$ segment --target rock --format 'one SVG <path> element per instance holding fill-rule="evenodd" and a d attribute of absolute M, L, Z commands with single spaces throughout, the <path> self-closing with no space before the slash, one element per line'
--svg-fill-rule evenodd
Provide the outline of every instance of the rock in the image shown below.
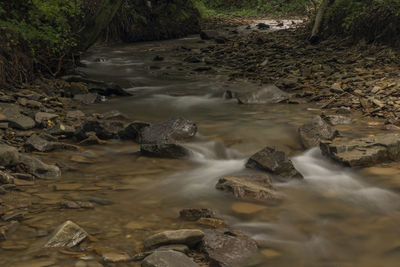
<path fill-rule="evenodd" d="M 340 94 L 344 92 L 340 83 L 335 83 L 331 86 L 330 91 L 333 93 Z"/>
<path fill-rule="evenodd" d="M 246 202 L 236 202 L 234 203 L 233 203 L 231 208 L 235 213 L 248 215 L 257 213 L 267 209 L 267 207 L 265 206 L 255 204 Z"/>
<path fill-rule="evenodd" d="M 239 199 L 252 200 L 262 201 L 270 203 L 279 203 L 283 198 L 277 194 L 272 185 L 271 179 L 268 175 L 264 174 L 255 174 L 253 175 L 231 176 L 227 176 L 220 178 L 216 186 L 217 189 L 224 191 L 233 193 L 234 196 Z"/>
<path fill-rule="evenodd" d="M 270 26 L 264 23 L 259 23 L 256 25 L 258 29 L 263 30 L 271 28 L 270 27 Z"/>
<path fill-rule="evenodd" d="M 157 251 L 171 251 L 169 250 L 177 251 L 183 253 L 188 253 L 189 251 L 189 247 L 185 245 L 179 244 L 175 244 L 177 245 L 172 245 L 162 246 L 158 248 L 157 247 Z"/>
<path fill-rule="evenodd" d="M 122 252 L 104 252 L 106 253 L 102 254 L 102 257 L 105 262 L 116 263 L 123 262 L 127 262 L 131 260 L 132 258 L 128 253 Z"/>
<path fill-rule="evenodd" d="M 17 149 L 13 147 L 4 144 L 0 144 L 0 166 L 12 166 L 16 165 L 19 161 L 19 153 Z"/>
<path fill-rule="evenodd" d="M 60 123 L 59 123 L 53 127 L 46 129 L 46 132 L 51 135 L 60 136 L 70 137 L 73 136 L 76 130 L 75 129 L 73 126 L 67 125 Z"/>
<path fill-rule="evenodd" d="M 59 116 L 56 114 L 49 113 L 43 112 L 37 112 L 35 115 L 35 119 L 36 123 L 40 124 L 41 125 L 47 125 L 47 122 L 53 120 Z"/>
<path fill-rule="evenodd" d="M 78 141 L 81 141 L 88 138 L 93 133 L 101 139 L 105 140 L 112 139 L 119 139 L 119 134 L 123 129 L 123 123 L 118 121 L 108 121 L 102 122 L 95 120 L 89 120 L 84 122 L 77 127 L 74 135 Z"/>
<path fill-rule="evenodd" d="M 68 111 L 66 115 L 67 118 L 70 119 L 78 120 L 84 118 L 86 116 L 82 111 L 78 110 L 74 110 L 72 111 Z"/>
<path fill-rule="evenodd" d="M 353 122 L 351 118 L 339 115 L 321 115 L 321 118 L 327 122 L 331 125 L 335 126 L 336 125 L 349 125 Z"/>
<path fill-rule="evenodd" d="M 81 95 L 86 94 L 88 93 L 88 89 L 86 85 L 84 83 L 78 82 L 72 82 L 70 83 L 65 85 L 63 89 L 64 91 L 64 96 L 67 97 L 72 97 L 76 95 Z"/>
<path fill-rule="evenodd" d="M 208 66 L 203 66 L 195 68 L 194 67 L 193 71 L 198 72 L 203 72 L 211 70 L 212 68 Z"/>
<path fill-rule="evenodd" d="M 237 93 L 236 96 L 237 99 L 240 104 L 260 104 L 279 103 L 281 102 L 289 99 L 289 94 L 281 90 L 277 87 L 274 85 L 267 85 L 267 86 L 259 90 L 254 92 L 244 93 Z"/>
<path fill-rule="evenodd" d="M 79 145 L 84 145 L 82 146 L 88 145 L 88 146 L 92 145 L 96 145 L 103 144 L 106 142 L 100 139 L 94 134 L 91 135 L 89 135 L 88 138 L 85 139 L 79 142 Z"/>
<path fill-rule="evenodd" d="M 144 241 L 144 248 L 149 249 L 156 248 L 164 245 L 177 244 L 184 244 L 190 247 L 197 245 L 203 238 L 204 234 L 201 230 L 193 229 L 180 229 L 182 230 L 169 231 L 165 231 L 154 235 L 150 237 Z"/>
<path fill-rule="evenodd" d="M 142 144 L 140 148 L 141 150 L 141 154 L 145 156 L 151 157 L 172 158 L 176 159 L 185 158 L 189 157 L 191 155 L 191 151 L 178 144 Z"/>
<path fill-rule="evenodd" d="M 394 133 L 388 134 L 380 134 L 375 136 L 371 136 L 363 138 L 355 139 L 348 141 L 344 140 L 326 141 L 321 142 L 320 147 L 323 154 L 349 167 L 362 167 L 371 166 L 380 163 L 400 160 L 400 134 Z"/>
<path fill-rule="evenodd" d="M 33 151 L 35 150 L 41 152 L 46 152 L 58 150 L 77 150 L 79 149 L 75 146 L 58 142 L 52 142 L 42 138 L 35 134 L 28 138 L 28 139 L 24 145 L 24 147 L 28 149 L 29 151 Z"/>
<path fill-rule="evenodd" d="M 140 135 L 140 143 L 145 144 L 170 144 L 175 143 L 178 141 L 184 141 L 194 137 L 197 131 L 197 127 L 195 123 L 191 121 L 180 118 L 175 118 L 167 121 L 156 123 L 142 129 Z"/>
<path fill-rule="evenodd" d="M 148 126 L 150 126 L 150 124 L 143 122 L 133 122 L 129 124 L 119 133 L 120 138 L 123 139 L 130 140 L 134 141 L 138 143 L 140 142 L 141 134 L 142 129 Z"/>
<path fill-rule="evenodd" d="M 157 55 L 153 58 L 153 61 L 163 61 L 164 59 L 164 57 Z"/>
<path fill-rule="evenodd" d="M 143 267 L 199 267 L 199 265 L 191 260 L 191 259 L 184 254 L 180 252 L 169 250 L 171 251 L 156 251 L 149 256 L 147 256 L 144 260 L 141 265 Z"/>
<path fill-rule="evenodd" d="M 14 180 L 14 177 L 11 175 L 5 172 L 1 171 L 0 172 L 0 184 L 12 184 Z"/>
<path fill-rule="evenodd" d="M 185 62 L 192 63 L 200 63 L 201 61 L 201 59 L 195 56 L 189 56 L 190 57 L 186 57 L 184 60 Z"/>
<path fill-rule="evenodd" d="M 237 267 L 246 266 L 250 258 L 254 256 L 258 252 L 258 248 L 256 242 L 250 238 L 239 232 L 230 230 L 226 229 L 206 230 L 202 246 L 202 250 L 206 253 L 210 261 L 210 266 L 233 267 Z"/>
<path fill-rule="evenodd" d="M 19 162 L 23 164 L 28 168 L 29 172 L 30 173 L 39 178 L 44 179 L 52 179 L 57 178 L 61 176 L 61 172 L 59 168 L 57 166 L 53 165 L 48 165 L 44 163 L 38 159 L 31 157 L 27 155 L 21 154 L 19 157 Z"/>
<path fill-rule="evenodd" d="M 188 208 L 180 211 L 180 218 L 184 220 L 191 221 L 196 221 L 201 218 L 210 218 L 215 217 L 215 211 L 211 210 L 212 209 L 202 208 L 197 209 L 195 208 Z"/>
<path fill-rule="evenodd" d="M 218 31 L 214 30 L 202 30 L 200 33 L 200 35 L 201 39 L 205 40 L 209 40 L 214 39 L 218 36 L 219 36 L 219 35 Z"/>
<path fill-rule="evenodd" d="M 78 94 L 74 96 L 74 99 L 79 101 L 87 105 L 101 102 L 101 96 L 96 93 L 90 93 L 88 94 Z"/>
<path fill-rule="evenodd" d="M 98 82 L 96 83 L 89 83 L 88 86 L 90 92 L 95 92 L 103 96 L 109 96 L 113 95 L 118 96 L 131 96 L 132 94 L 122 88 L 122 87 L 115 83 L 111 82 L 107 83 L 102 82 Z"/>
<path fill-rule="evenodd" d="M 103 114 L 104 119 L 109 120 L 120 120 L 124 121 L 128 120 L 127 116 L 123 114 L 117 110 L 112 110 Z"/>
<path fill-rule="evenodd" d="M 266 171 L 278 176 L 284 180 L 294 179 L 302 179 L 303 177 L 294 167 L 291 160 L 287 158 L 285 152 L 275 150 L 274 148 L 267 147 L 250 157 L 246 164 L 246 168 L 255 169 Z"/>
<path fill-rule="evenodd" d="M 71 221 L 66 221 L 55 230 L 50 239 L 45 245 L 45 247 L 66 247 L 70 248 L 75 246 L 85 239 L 88 235 L 85 230 L 73 222 Z"/>
<path fill-rule="evenodd" d="M 35 121 L 31 118 L 22 114 L 21 114 L 20 110 L 17 106 L 8 104 L 4 104 L 0 107 L 2 107 L 2 111 L 1 112 L 5 117 L 4 121 L 8 122 L 10 127 L 18 129 L 25 130 L 31 129 L 35 127 Z"/>
<path fill-rule="evenodd" d="M 320 116 L 317 116 L 312 119 L 312 121 L 301 126 L 298 130 L 302 144 L 305 148 L 309 148 L 313 147 L 318 146 L 321 140 L 331 140 L 338 136 L 338 131 L 334 129 L 323 120 Z"/>

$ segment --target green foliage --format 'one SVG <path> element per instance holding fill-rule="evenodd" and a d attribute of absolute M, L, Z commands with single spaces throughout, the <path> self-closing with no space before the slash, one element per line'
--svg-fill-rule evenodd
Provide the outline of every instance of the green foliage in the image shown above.
<path fill-rule="evenodd" d="M 200 11 L 203 17 L 223 16 L 230 15 L 237 15 L 254 16 L 262 14 L 274 15 L 278 16 L 296 14 L 305 14 L 310 7 L 310 0 L 194 0 L 196 6 Z M 314 1 L 319 3 L 319 0 Z"/>
<path fill-rule="evenodd" d="M 0 26 L 3 32 L 7 33 L 12 43 L 29 47 L 33 54 L 42 51 L 51 54 L 60 54 L 64 53 L 76 45 L 76 41 L 74 37 L 74 32 L 81 17 L 80 2 L 73 0 L 14 0 L 0 3 Z"/>

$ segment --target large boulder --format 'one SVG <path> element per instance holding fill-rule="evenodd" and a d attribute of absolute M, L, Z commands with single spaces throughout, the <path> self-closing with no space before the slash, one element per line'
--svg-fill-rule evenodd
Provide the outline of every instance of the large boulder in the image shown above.
<path fill-rule="evenodd" d="M 56 229 L 49 240 L 45 245 L 45 247 L 52 247 L 56 248 L 61 247 L 65 247 L 70 248 L 76 246 L 88 236 L 87 232 L 79 226 L 73 222 L 71 221 L 66 221 Z"/>
<path fill-rule="evenodd" d="M 191 151 L 180 145 L 176 144 L 142 144 L 141 147 L 141 154 L 145 156 L 153 157 L 170 158 L 178 159 L 182 158 L 186 158 L 190 156 L 191 155 Z"/>
<path fill-rule="evenodd" d="M 189 120 L 184 119 L 180 118 L 175 118 L 167 121 L 156 123 L 142 129 L 140 133 L 140 143 L 145 144 L 170 144 L 175 143 L 179 141 L 184 141 L 194 137 L 197 131 L 197 127 L 195 123 Z"/>
<path fill-rule="evenodd" d="M 289 99 L 289 94 L 281 90 L 276 86 L 271 84 L 266 86 L 259 90 L 253 92 L 241 93 L 236 93 L 235 96 L 239 103 L 242 104 L 262 104 L 279 103 L 281 102 Z"/>
<path fill-rule="evenodd" d="M 144 248 L 151 249 L 156 248 L 164 245 L 177 244 L 184 244 L 190 247 L 192 247 L 201 242 L 204 236 L 204 232 L 200 230 L 194 229 L 179 229 L 181 230 L 166 231 L 153 235 L 144 241 Z"/>
<path fill-rule="evenodd" d="M 210 230 L 204 230 L 205 234 L 202 245 L 202 249 L 209 258 L 211 266 L 230 267 L 238 267 L 245 266 L 253 256 L 257 254 L 258 250 L 256 242 L 250 238 L 239 232 L 230 230 L 223 228 L 224 229 Z"/>
<path fill-rule="evenodd" d="M 191 259 L 184 254 L 180 252 L 171 250 L 166 250 L 168 251 L 156 251 L 149 256 L 147 256 L 144 260 L 141 265 L 143 267 L 199 267 L 199 265 L 191 260 Z"/>
<path fill-rule="evenodd" d="M 13 147 L 4 144 L 0 144 L 0 166 L 12 166 L 16 165 L 19 161 L 19 153 L 17 149 Z"/>
<path fill-rule="evenodd" d="M 352 167 L 361 166 L 359 167 L 371 166 L 380 163 L 400 160 L 400 134 L 396 133 L 391 133 L 389 134 L 381 134 L 374 136 L 350 140 L 351 141 L 343 140 L 325 141 L 321 142 L 320 147 L 323 154 L 347 166 Z"/>
<path fill-rule="evenodd" d="M 248 160 L 246 164 L 246 168 L 266 171 L 278 176 L 282 181 L 286 181 L 290 179 L 302 179 L 303 177 L 295 168 L 291 160 L 286 156 L 285 152 L 276 150 L 273 148 L 267 147 L 262 150 L 256 153 Z"/>
<path fill-rule="evenodd" d="M 228 176 L 220 178 L 216 186 L 217 189 L 228 192 L 232 193 L 237 199 L 252 200 L 261 201 L 269 203 L 279 203 L 282 199 L 273 188 L 271 180 L 269 176 L 265 174 L 252 174 L 254 175 Z"/>
<path fill-rule="evenodd" d="M 319 116 L 316 116 L 309 122 L 300 127 L 298 130 L 302 144 L 305 148 L 309 148 L 319 146 L 320 140 L 332 140 L 338 136 L 338 131 L 334 129 L 326 122 Z"/>

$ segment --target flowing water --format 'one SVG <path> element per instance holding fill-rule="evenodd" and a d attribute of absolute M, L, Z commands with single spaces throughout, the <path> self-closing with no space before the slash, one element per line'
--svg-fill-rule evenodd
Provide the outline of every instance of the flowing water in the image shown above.
<path fill-rule="evenodd" d="M 94 146 L 81 153 L 53 153 L 50 158 L 62 159 L 79 170 L 63 174 L 62 183 L 73 187 L 54 191 L 51 187 L 47 192 L 31 190 L 38 203 L 47 203 L 51 207 L 61 197 L 67 199 L 81 199 L 96 198 L 98 202 L 111 201 L 111 205 L 99 205 L 93 210 L 65 210 L 60 214 L 57 208 L 48 208 L 25 223 L 31 227 L 50 229 L 68 219 L 75 221 L 96 238 L 95 246 L 134 253 L 140 249 L 140 244 L 147 236 L 162 230 L 203 227 L 195 224 L 178 220 L 179 209 L 190 207 L 214 208 L 229 226 L 242 231 L 258 241 L 260 248 L 260 257 L 254 259 L 251 266 L 398 266 L 400 258 L 400 206 L 397 188 L 384 183 L 378 184 L 375 177 L 380 177 L 380 171 L 361 171 L 344 168 L 323 157 L 317 147 L 303 153 L 297 135 L 297 127 L 315 115 L 316 108 L 308 105 L 271 104 L 267 105 L 239 105 L 234 101 L 223 100 L 221 96 L 224 90 L 253 90 L 261 86 L 250 82 L 229 80 L 225 70 L 215 69 L 206 74 L 192 71 L 194 65 L 183 62 L 179 51 L 191 48 L 195 50 L 207 46 L 194 37 L 179 40 L 100 47 L 91 50 L 84 60 L 86 67 L 80 69 L 93 78 L 117 82 L 132 93 L 133 97 L 115 98 L 91 107 L 86 110 L 100 113 L 117 109 L 133 120 L 155 122 L 179 116 L 196 122 L 200 131 L 194 141 L 185 145 L 196 153 L 191 159 L 183 160 L 147 158 L 138 155 L 139 145 L 129 142 L 111 142 L 106 145 Z M 226 175 L 248 173 L 244 166 L 248 156 L 268 145 L 276 147 L 285 151 L 291 156 L 296 167 L 304 176 L 304 182 L 294 182 L 275 185 L 284 196 L 285 200 L 281 205 L 273 206 L 241 201 L 228 194 L 214 189 L 219 177 Z M 351 132 L 355 137 L 375 130 L 356 118 L 355 125 L 340 130 Z M 43 238 L 29 247 L 22 258 L 27 260 L 37 256 L 38 247 L 47 239 Z M 75 260 L 69 255 L 57 255 L 53 258 L 73 264 Z M 73 256 L 86 260 L 92 260 L 91 248 L 87 254 Z M 392 167 L 388 176 L 399 178 L 400 171 Z M 160 62 L 151 60 L 158 54 L 166 59 Z"/>

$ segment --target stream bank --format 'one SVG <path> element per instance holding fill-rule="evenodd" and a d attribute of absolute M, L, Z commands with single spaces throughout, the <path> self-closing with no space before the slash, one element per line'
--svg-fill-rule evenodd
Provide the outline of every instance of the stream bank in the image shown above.
<path fill-rule="evenodd" d="M 97 105 L 82 106 L 76 102 L 62 106 L 54 98 L 47 108 L 55 109 L 64 123 L 82 125 L 90 121 L 120 121 L 107 131 L 95 123 L 84 131 L 88 141 L 101 143 L 88 146 L 80 143 L 77 150 L 35 154 L 48 163 L 63 162 L 64 172 L 57 181 L 36 179 L 33 185 L 16 185 L 16 189 L 1 197 L 7 235 L 7 240 L 1 243 L 3 265 L 24 264 L 82 266 L 139 266 L 149 250 L 156 246 L 152 235 L 168 230 L 201 229 L 209 240 L 210 232 L 222 240 L 228 236 L 242 240 L 249 252 L 254 251 L 255 242 L 241 235 L 240 231 L 255 240 L 259 249 L 251 259 L 250 266 L 292 266 L 300 262 L 304 265 L 336 265 L 375 266 L 383 261 L 385 266 L 396 266 L 398 261 L 396 227 L 399 217 L 397 176 L 400 172 L 396 163 L 386 163 L 369 168 L 349 170 L 329 160 L 314 148 L 304 153 L 297 129 L 321 113 L 320 106 L 308 103 L 296 95 L 279 92 L 285 100 L 272 103 L 238 105 L 236 99 L 226 99 L 222 97 L 226 91 L 251 94 L 267 87 L 244 79 L 230 79 L 231 70 L 211 60 L 203 59 L 195 60 L 202 52 L 217 46 L 214 40 L 202 41 L 197 35 L 184 39 L 93 48 L 83 59 L 85 66 L 79 69 L 89 77 L 117 83 L 133 96 L 122 98 L 78 96 L 87 104 L 90 99 L 101 102 Z M 243 199 L 240 194 L 223 193 L 214 189 L 220 178 L 266 174 L 244 168 L 246 161 L 255 153 L 267 146 L 286 152 L 304 178 L 304 182 L 273 183 L 273 187 L 283 196 L 284 201 L 277 205 Z M 193 152 L 192 157 L 186 160 L 148 157 L 140 154 L 141 146 L 131 140 L 115 140 L 114 129 L 133 121 L 155 125 L 172 117 L 183 117 L 196 123 L 198 134 L 181 145 Z M 53 230 L 68 220 L 75 221 L 89 236 L 74 248 L 51 249 L 43 247 L 51 239 Z M 383 120 L 377 118 L 366 121 L 361 111 L 347 114 L 352 123 L 335 126 L 343 136 L 355 138 L 382 133 Z M 172 243 L 184 243 L 192 248 L 174 247 L 200 265 L 208 266 L 209 260 L 203 252 L 192 246 L 202 234 L 196 231 L 183 233 L 187 238 L 176 241 L 176 234 L 168 233 Z M 185 208 L 215 209 L 216 215 L 208 210 L 183 212 L 185 220 L 180 217 L 180 211 Z M 238 28 L 245 35 L 251 34 L 257 25 L 253 25 L 248 29 Z M 19 136 L 20 140 L 12 145 L 26 143 L 27 137 Z M 96 132 L 96 136 L 111 140 L 97 140 L 91 132 Z M 268 178 L 257 179 L 265 184 L 269 184 Z M 47 95 L 38 99 L 46 105 Z M 70 113 L 73 107 L 83 111 Z M 157 257 L 165 257 L 165 253 L 157 252 Z M 222 230 L 225 223 L 230 230 Z M 64 77 L 71 82 L 74 77 Z"/>

